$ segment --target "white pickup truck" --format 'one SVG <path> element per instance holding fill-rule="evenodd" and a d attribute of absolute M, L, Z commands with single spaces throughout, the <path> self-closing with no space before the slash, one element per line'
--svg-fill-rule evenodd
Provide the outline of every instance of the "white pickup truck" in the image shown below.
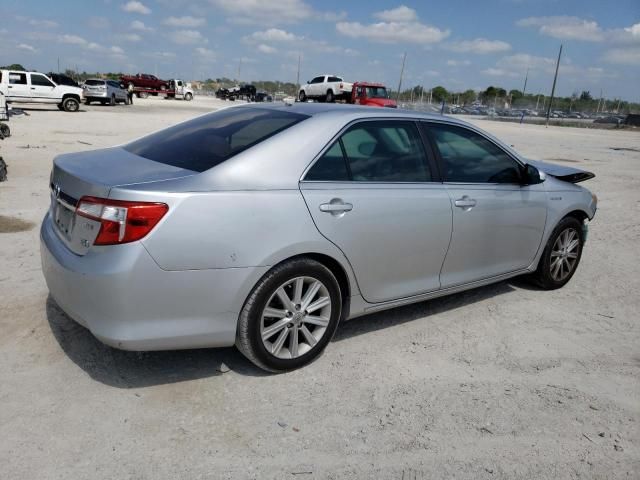
<path fill-rule="evenodd" d="M 83 92 L 81 88 L 70 86 L 57 84 L 44 74 L 37 72 L 16 71 L 6 70 L 0 70 L 0 90 L 5 96 L 8 103 L 20 103 L 53 104 L 57 105 L 59 109 L 69 112 L 75 112 L 79 110 L 80 103 L 83 97 Z"/>
<path fill-rule="evenodd" d="M 302 103 L 308 99 L 314 99 L 329 102 L 333 102 L 337 99 L 349 99 L 351 95 L 353 84 L 344 81 L 341 77 L 332 75 L 322 75 L 314 78 L 301 87 L 299 93 L 298 98 Z"/>

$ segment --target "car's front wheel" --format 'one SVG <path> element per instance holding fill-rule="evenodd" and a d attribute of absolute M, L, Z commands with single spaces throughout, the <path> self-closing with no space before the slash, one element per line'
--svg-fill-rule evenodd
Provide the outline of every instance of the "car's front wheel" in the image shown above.
<path fill-rule="evenodd" d="M 536 271 L 532 276 L 533 281 L 542 288 L 550 290 L 562 287 L 572 278 L 580 261 L 584 242 L 581 222 L 573 217 L 565 217 L 555 228 L 548 241 Z"/>
<path fill-rule="evenodd" d="M 304 90 L 301 90 L 299 93 L 299 101 L 301 102 L 305 102 L 307 100 L 307 96 Z"/>
<path fill-rule="evenodd" d="M 247 299 L 239 318 L 236 342 L 238 349 L 251 361 L 260 368 L 273 372 L 282 372 L 292 370 L 308 364 L 320 355 L 334 334 L 340 318 L 342 304 L 340 287 L 333 273 L 321 263 L 310 259 L 301 258 L 289 261 L 275 267 L 260 280 Z"/>
<path fill-rule="evenodd" d="M 62 109 L 67 112 L 77 112 L 79 109 L 80 104 L 78 100 L 72 97 L 68 97 L 62 101 Z"/>

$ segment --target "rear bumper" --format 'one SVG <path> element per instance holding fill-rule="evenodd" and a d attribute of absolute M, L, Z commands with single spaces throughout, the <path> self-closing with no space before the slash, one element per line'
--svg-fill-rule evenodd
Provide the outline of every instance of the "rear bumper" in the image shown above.
<path fill-rule="evenodd" d="M 108 247 L 94 247 L 83 257 L 71 252 L 57 236 L 48 213 L 41 227 L 41 253 L 42 269 L 52 298 L 73 319 L 90 330 L 103 343 L 125 350 L 158 350 L 230 346 L 234 344 L 238 314 L 254 279 L 265 273 L 255 268 L 240 268 L 176 271 L 161 270 L 140 242 Z"/>

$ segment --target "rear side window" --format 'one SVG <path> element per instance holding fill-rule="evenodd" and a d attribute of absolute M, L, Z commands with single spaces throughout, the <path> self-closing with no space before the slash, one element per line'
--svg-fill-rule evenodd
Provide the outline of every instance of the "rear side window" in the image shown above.
<path fill-rule="evenodd" d="M 346 180 L 376 182 L 426 182 L 433 181 L 426 156 L 418 130 L 413 122 L 403 121 L 368 121 L 351 126 L 330 149 L 314 164 L 305 177 L 309 181 L 342 181 Z"/>
<path fill-rule="evenodd" d="M 9 73 L 9 84 L 16 85 L 27 85 L 27 78 L 26 73 L 10 72 Z"/>
<path fill-rule="evenodd" d="M 309 116 L 285 111 L 241 107 L 221 110 L 177 125 L 142 138 L 125 146 L 125 150 L 136 155 L 161 163 L 198 172 L 202 172 L 209 169 L 300 122 Z"/>
<path fill-rule="evenodd" d="M 333 77 L 333 76 L 328 78 L 328 82 L 342 82 L 342 78 L 338 77 Z"/>

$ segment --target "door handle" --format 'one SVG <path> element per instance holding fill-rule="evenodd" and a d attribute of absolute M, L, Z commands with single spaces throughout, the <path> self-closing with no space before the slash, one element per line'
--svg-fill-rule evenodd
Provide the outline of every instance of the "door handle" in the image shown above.
<path fill-rule="evenodd" d="M 31 90 L 35 90 L 35 87 L 30 87 Z"/>
<path fill-rule="evenodd" d="M 342 214 L 349 211 L 353 210 L 353 205 L 350 203 L 345 203 L 338 199 L 333 199 L 328 203 L 324 203 L 319 206 L 320 211 L 325 212 L 331 213 L 335 215 Z"/>
<path fill-rule="evenodd" d="M 454 201 L 455 206 L 463 209 L 468 210 L 476 206 L 477 201 L 465 195 L 461 198 Z"/>

